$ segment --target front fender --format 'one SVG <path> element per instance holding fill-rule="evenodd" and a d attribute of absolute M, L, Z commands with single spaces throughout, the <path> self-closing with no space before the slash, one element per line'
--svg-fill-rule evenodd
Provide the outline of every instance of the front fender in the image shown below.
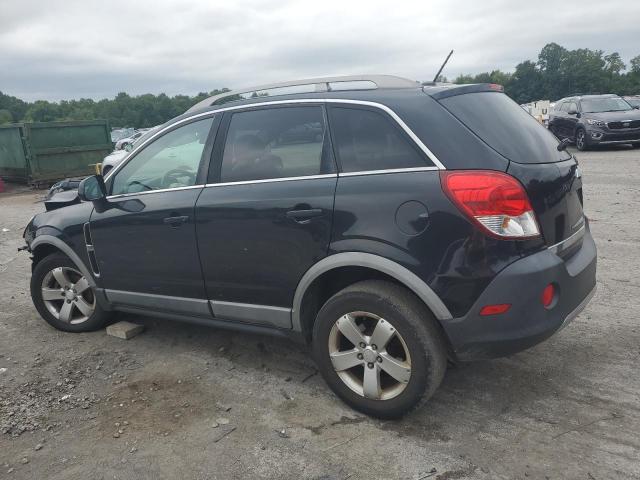
<path fill-rule="evenodd" d="M 33 253 L 40 245 L 51 245 L 69 257 L 83 275 L 88 281 L 91 286 L 95 288 L 96 286 L 94 275 L 72 248 L 59 238 L 48 234 L 41 234 L 36 236 L 30 245 L 30 249 Z"/>

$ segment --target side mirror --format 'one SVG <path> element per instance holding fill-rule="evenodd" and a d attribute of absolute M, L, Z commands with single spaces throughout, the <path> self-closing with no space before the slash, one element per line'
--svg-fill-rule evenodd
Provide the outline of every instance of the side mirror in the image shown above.
<path fill-rule="evenodd" d="M 640 109 L 640 105 L 633 105 L 633 108 L 636 109 Z"/>
<path fill-rule="evenodd" d="M 557 146 L 557 150 L 560 151 L 564 151 L 571 142 L 572 141 L 568 138 L 564 138 L 564 139 L 560 141 L 560 142 Z"/>
<path fill-rule="evenodd" d="M 78 196 L 81 200 L 94 202 L 104 200 L 106 197 L 106 188 L 103 179 L 101 175 L 94 175 L 86 178 L 81 181 L 78 187 Z"/>

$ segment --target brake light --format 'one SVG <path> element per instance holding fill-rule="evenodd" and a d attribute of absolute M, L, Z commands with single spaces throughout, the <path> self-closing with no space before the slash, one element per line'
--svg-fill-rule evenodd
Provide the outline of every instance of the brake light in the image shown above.
<path fill-rule="evenodd" d="M 534 213 L 525 190 L 521 183 L 511 176 L 500 172 L 475 170 L 477 171 L 441 171 L 441 178 L 442 187 L 446 194 L 461 211 L 478 224 L 488 233 L 499 238 L 526 238 L 540 236 L 540 231 Z"/>

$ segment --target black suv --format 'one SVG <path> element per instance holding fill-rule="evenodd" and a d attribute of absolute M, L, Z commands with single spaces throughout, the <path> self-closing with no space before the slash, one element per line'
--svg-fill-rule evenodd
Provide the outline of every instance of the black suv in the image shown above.
<path fill-rule="evenodd" d="M 640 112 L 637 107 L 616 95 L 588 95 L 567 97 L 558 101 L 550 114 L 549 121 L 549 129 L 560 139 L 566 138 L 574 141 L 577 148 L 583 151 L 594 145 L 631 144 L 636 147 L 640 146 Z"/>
<path fill-rule="evenodd" d="M 343 400 L 363 412 L 381 417 L 397 417 L 431 396 L 444 377 L 447 362 L 509 355 L 539 343 L 564 326 L 582 310 L 595 290 L 596 248 L 583 212 L 582 180 L 577 161 L 560 147 L 558 140 L 502 92 L 500 85 L 425 85 L 391 76 L 323 78 L 212 97 L 165 125 L 140 145 L 105 177 L 89 177 L 78 187 L 79 203 L 36 215 L 23 235 L 33 256 L 32 297 L 40 316 L 59 330 L 78 332 L 102 328 L 110 311 L 139 313 L 215 326 L 292 336 L 312 346 L 314 358 L 327 383 Z M 315 135 L 298 135 L 311 124 Z"/>

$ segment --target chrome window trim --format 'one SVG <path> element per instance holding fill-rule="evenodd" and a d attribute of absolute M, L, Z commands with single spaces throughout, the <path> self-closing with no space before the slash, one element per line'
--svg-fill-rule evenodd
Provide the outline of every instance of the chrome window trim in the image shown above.
<path fill-rule="evenodd" d="M 426 170 L 446 170 L 445 166 L 441 163 L 437 157 L 417 136 L 410 128 L 392 109 L 387 106 L 377 102 L 345 99 L 340 99 L 322 98 L 320 99 L 312 98 L 306 99 L 297 99 L 270 101 L 225 107 L 210 111 L 195 114 L 160 129 L 142 143 L 133 149 L 126 158 L 118 165 L 110 170 L 104 178 L 105 182 L 121 168 L 134 158 L 137 153 L 152 141 L 169 130 L 181 125 L 197 119 L 215 115 L 221 112 L 248 109 L 265 106 L 295 104 L 346 104 L 367 106 L 379 109 L 390 115 L 412 140 L 430 159 L 434 163 L 435 167 L 415 167 Z M 410 169 L 392 169 L 394 170 L 413 171 Z M 391 169 L 383 171 L 389 173 L 394 173 Z M 207 187 L 215 184 L 206 184 Z M 173 190 L 171 189 L 165 189 L 164 191 Z M 156 190 L 153 192 L 158 192 L 162 190 Z M 347 174 L 356 172 L 346 172 Z M 344 177 L 345 173 L 340 174 Z M 119 194 L 122 195 L 131 195 L 129 194 Z"/>
<path fill-rule="evenodd" d="M 390 174 L 395 173 L 421 172 L 426 171 L 436 171 L 440 170 L 438 167 L 434 166 L 432 167 L 417 167 L 401 168 L 393 169 L 375 170 L 371 170 L 348 172 L 342 172 L 338 174 L 340 178 L 341 177 L 359 176 L 366 175 Z"/>
<path fill-rule="evenodd" d="M 165 189 L 149 190 L 140 192 L 126 193 L 124 194 L 110 195 L 106 197 L 109 200 L 136 196 L 157 193 L 167 192 L 172 191 L 193 189 L 198 188 L 202 189 L 205 186 L 202 184 L 197 185 L 180 187 L 167 188 Z"/>
<path fill-rule="evenodd" d="M 224 182 L 206 184 L 205 187 L 217 187 L 224 186 L 241 185 L 254 184 L 265 183 L 280 182 L 302 180 L 307 180 L 327 178 L 336 178 L 339 174 L 334 173 L 330 174 L 323 174 L 303 176 L 289 177 L 282 177 L 266 179 L 261 179 L 240 181 Z"/>

